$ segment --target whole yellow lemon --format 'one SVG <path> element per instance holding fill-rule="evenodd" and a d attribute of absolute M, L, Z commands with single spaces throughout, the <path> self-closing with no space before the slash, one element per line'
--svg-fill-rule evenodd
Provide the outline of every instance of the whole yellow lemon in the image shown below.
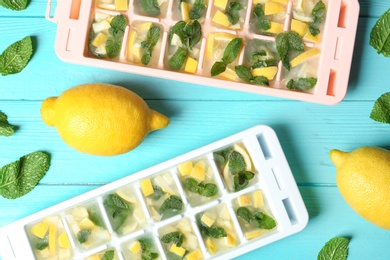
<path fill-rule="evenodd" d="M 60 136 L 68 145 L 77 150 L 88 154 L 108 156 L 116 155 L 128 152 L 138 146 L 149 132 L 155 130 L 166 127 L 170 122 L 167 117 L 149 108 L 142 98 L 133 92 L 123 87 L 107 84 L 97 84 L 87 84 L 76 86 L 65 91 L 58 97 L 51 97 L 44 100 L 41 109 L 41 115 L 44 122 L 50 126 L 55 126 Z"/>
<path fill-rule="evenodd" d="M 357 149 L 351 152 L 345 152 L 335 149 L 330 151 L 330 155 L 331 159 L 335 165 L 337 170 L 336 179 L 337 185 L 343 197 L 350 206 L 354 210 L 365 219 L 382 228 L 390 230 L 390 151 L 376 147 L 365 146 Z"/>

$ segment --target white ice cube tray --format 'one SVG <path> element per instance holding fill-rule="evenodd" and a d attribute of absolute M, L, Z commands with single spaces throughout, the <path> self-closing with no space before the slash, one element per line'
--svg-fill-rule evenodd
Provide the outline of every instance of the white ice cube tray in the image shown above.
<path fill-rule="evenodd" d="M 164 244 L 160 241 L 162 228 L 186 218 L 191 222 L 193 231 L 197 237 L 200 251 L 205 259 L 231 259 L 255 249 L 276 241 L 300 231 L 308 224 L 308 213 L 275 132 L 269 126 L 259 125 L 157 165 L 58 204 L 10 224 L 0 229 L 0 236 L 1 254 L 3 260 L 16 259 L 42 259 L 35 256 L 34 251 L 29 241 L 31 227 L 49 217 L 58 216 L 62 223 L 58 228 L 57 232 L 63 231 L 67 233 L 71 246 L 71 257 L 66 259 L 82 259 L 102 251 L 110 249 L 115 249 L 117 253 L 116 259 L 128 259 L 123 252 L 127 247 L 125 243 L 144 236 L 152 238 L 155 244 L 155 250 L 159 253 L 160 259 L 169 259 L 164 252 Z M 162 173 L 169 174 L 177 187 L 177 193 L 183 201 L 184 209 L 180 214 L 157 221 L 151 215 L 139 184 L 145 180 L 154 178 Z M 211 254 L 201 236 L 196 220 L 196 215 L 218 206 L 225 204 L 230 215 L 236 237 L 237 245 L 224 251 Z M 145 219 L 144 225 L 136 231 L 121 235 L 114 232 L 103 204 L 104 197 L 128 186 L 129 192 L 134 194 L 142 209 Z M 239 144 L 244 147 L 251 158 L 254 168 L 255 176 L 243 190 L 236 192 L 230 191 L 226 186 L 221 173 L 218 169 L 213 152 L 221 150 L 235 144 Z M 181 175 L 178 171 L 178 165 L 188 161 L 195 161 L 203 157 L 214 173 L 213 180 L 220 190 L 214 199 L 205 200 L 202 205 L 191 207 L 180 179 Z M 265 212 L 274 218 L 277 224 L 275 228 L 255 238 L 248 240 L 240 226 L 240 221 L 236 215 L 237 200 L 239 196 L 253 192 L 261 189 L 265 203 L 261 211 Z M 92 205 L 96 205 L 96 209 L 100 212 L 105 227 L 109 234 L 109 240 L 88 248 L 82 248 L 73 234 L 67 216 L 71 210 L 79 206 Z M 49 259 L 61 259 L 57 257 Z"/>

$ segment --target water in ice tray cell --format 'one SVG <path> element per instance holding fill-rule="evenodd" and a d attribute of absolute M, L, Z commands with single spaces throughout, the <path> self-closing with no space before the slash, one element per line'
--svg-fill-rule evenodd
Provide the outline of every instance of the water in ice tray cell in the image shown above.
<path fill-rule="evenodd" d="M 167 9 L 169 0 L 134 0 L 134 12 L 139 15 L 145 16 L 162 18 L 166 17 Z"/>
<path fill-rule="evenodd" d="M 224 29 L 237 30 L 242 30 L 246 17 L 245 18 L 247 7 L 247 0 L 215 0 L 212 7 L 211 14 L 212 25 L 218 28 Z"/>

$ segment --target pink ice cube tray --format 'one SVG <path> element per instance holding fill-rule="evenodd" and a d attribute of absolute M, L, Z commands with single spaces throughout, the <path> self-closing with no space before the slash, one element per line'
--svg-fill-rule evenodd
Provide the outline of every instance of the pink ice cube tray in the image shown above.
<path fill-rule="evenodd" d="M 239 13 L 240 18 L 236 26 L 221 25 L 221 20 L 216 19 L 216 12 L 226 12 L 219 7 L 221 0 L 205 0 L 206 8 L 200 21 L 202 31 L 202 36 L 198 44 L 189 53 L 185 63 L 180 69 L 175 70 L 169 66 L 168 61 L 172 55 L 173 42 L 169 40 L 168 32 L 177 22 L 183 19 L 178 0 L 155 1 L 161 6 L 161 14 L 155 17 L 146 14 L 140 10 L 139 0 L 128 0 L 126 7 L 115 8 L 115 0 L 80 0 L 58 1 L 55 11 L 51 0 L 49 0 L 46 12 L 47 19 L 58 24 L 55 46 L 55 50 L 60 59 L 68 62 L 145 75 L 183 81 L 210 86 L 329 105 L 336 104 L 342 100 L 346 94 L 351 65 L 359 11 L 359 4 L 357 0 L 322 0 L 326 7 L 323 23 L 319 25 L 320 33 L 317 37 L 310 37 L 308 27 L 313 18 L 310 9 L 320 0 L 240 0 L 244 8 Z M 300 32 L 306 50 L 317 49 L 316 55 L 300 62 L 290 70 L 285 69 L 281 61 L 277 62 L 274 75 L 265 75 L 269 80 L 269 86 L 261 86 L 245 82 L 235 74 L 235 65 L 250 66 L 251 53 L 265 47 L 277 58 L 276 35 L 292 30 Z M 128 23 L 121 41 L 121 50 L 116 58 L 98 57 L 91 52 L 91 28 L 97 13 L 113 16 L 123 14 Z M 132 48 L 132 32 L 137 30 L 137 23 L 150 22 L 161 29 L 161 33 L 158 42 L 153 50 L 151 61 L 148 65 L 144 65 L 133 57 Z M 238 56 L 232 64 L 228 65 L 228 72 L 212 77 L 210 71 L 213 63 L 221 59 L 226 44 L 226 39 L 217 37 L 229 34 L 232 38 L 241 37 L 244 43 Z M 272 28 L 267 31 L 254 30 L 254 8 L 256 4 L 262 5 L 264 10 L 266 5 L 282 7 L 275 15 L 266 10 L 265 18 L 271 22 Z M 287 88 L 287 81 L 312 77 L 318 80 L 313 88 L 302 90 Z M 190 56 L 195 63 L 193 69 L 185 70 Z M 294 53 L 289 56 L 290 61 L 302 53 Z M 189 6 L 194 4 L 194 0 L 188 0 Z M 230 2 L 239 0 L 227 0 L 228 6 Z"/>

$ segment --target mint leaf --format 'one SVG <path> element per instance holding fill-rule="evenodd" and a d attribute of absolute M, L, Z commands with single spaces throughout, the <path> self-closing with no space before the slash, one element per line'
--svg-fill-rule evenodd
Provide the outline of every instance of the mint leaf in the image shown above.
<path fill-rule="evenodd" d="M 159 254 L 155 252 L 152 252 L 153 248 L 153 242 L 149 239 L 143 238 L 145 239 L 139 239 L 138 242 L 140 243 L 141 247 L 141 251 L 142 251 L 141 255 L 141 259 L 144 260 L 152 260 L 158 258 Z"/>
<path fill-rule="evenodd" d="M 243 9 L 243 7 L 241 3 L 237 2 L 233 1 L 235 2 L 230 2 L 227 8 L 225 13 L 229 21 L 232 25 L 234 25 L 238 22 L 240 17 L 239 12 L 239 11 Z"/>
<path fill-rule="evenodd" d="M 320 33 L 319 26 L 323 21 L 324 20 L 323 17 L 325 15 L 326 7 L 324 3 L 320 0 L 320 1 L 316 3 L 312 10 L 311 16 L 313 19 L 313 20 L 309 25 L 309 29 L 310 33 L 314 36 L 318 35 Z"/>
<path fill-rule="evenodd" d="M 191 50 L 200 40 L 202 36 L 202 32 L 200 23 L 196 20 L 191 24 L 187 24 L 184 28 L 188 41 L 187 47 Z"/>
<path fill-rule="evenodd" d="M 251 73 L 250 69 L 242 65 L 239 65 L 235 67 L 235 71 L 238 77 L 242 80 L 246 82 L 251 82 L 253 79 L 253 75 Z"/>
<path fill-rule="evenodd" d="M 77 233 L 77 238 L 80 244 L 82 244 L 86 242 L 90 236 L 91 234 L 91 230 L 83 229 L 81 230 Z"/>
<path fill-rule="evenodd" d="M 163 214 L 168 212 L 171 213 L 176 213 L 182 210 L 183 208 L 183 203 L 180 197 L 176 195 L 171 195 L 169 198 L 164 201 L 160 208 L 160 213 Z"/>
<path fill-rule="evenodd" d="M 274 219 L 271 217 L 259 211 L 257 212 L 252 213 L 248 208 L 244 207 L 239 207 L 236 212 L 237 216 L 245 221 L 249 223 L 253 226 L 258 228 L 263 229 L 269 230 L 274 228 L 275 226 L 276 228 L 276 223 Z"/>
<path fill-rule="evenodd" d="M 390 91 L 386 93 L 382 94 L 376 101 L 371 112 L 370 117 L 370 118 L 374 120 L 382 123 L 386 123 L 390 124 Z"/>
<path fill-rule="evenodd" d="M 204 224 L 201 220 L 201 215 L 203 214 L 200 214 L 196 216 L 197 220 L 200 231 L 203 236 L 206 236 L 216 238 L 226 237 L 227 235 L 227 233 L 225 229 L 224 228 L 213 225 L 210 227 Z"/>
<path fill-rule="evenodd" d="M 146 41 L 141 42 L 141 47 L 145 49 L 143 55 L 141 59 L 142 64 L 146 65 L 149 64 L 149 63 L 151 59 L 153 47 L 156 45 L 160 37 L 160 28 L 157 26 L 152 26 L 148 31 L 146 39 Z"/>
<path fill-rule="evenodd" d="M 102 227 L 104 227 L 104 223 L 97 207 L 93 207 L 87 210 L 89 215 L 88 216 L 91 221 L 96 225 Z"/>
<path fill-rule="evenodd" d="M 28 0 L 0 0 L 0 6 L 2 6 L 9 9 L 13 10 L 18 11 L 26 9 L 28 2 Z"/>
<path fill-rule="evenodd" d="M 114 37 L 115 38 L 119 38 L 123 36 L 127 23 L 127 21 L 124 15 L 122 14 L 114 17 L 110 23 L 111 26 L 108 31 L 110 35 Z"/>
<path fill-rule="evenodd" d="M 185 180 L 185 188 L 189 191 L 195 193 L 197 193 L 202 196 L 206 197 L 210 197 L 215 196 L 218 192 L 218 186 L 212 183 L 206 183 L 206 184 L 203 182 L 198 183 L 194 178 L 190 177 Z"/>
<path fill-rule="evenodd" d="M 293 51 L 297 51 L 301 52 L 304 51 L 304 45 L 302 40 L 300 36 L 294 31 L 290 31 L 288 32 L 283 32 L 277 35 L 276 40 L 276 47 L 283 65 L 287 70 L 290 70 L 291 66 L 288 56 L 289 52 Z"/>
<path fill-rule="evenodd" d="M 265 31 L 271 28 L 269 20 L 264 18 L 264 8 L 262 4 L 258 3 L 254 6 L 253 11 L 253 22 L 255 26 L 255 27 L 261 31 Z"/>
<path fill-rule="evenodd" d="M 15 131 L 15 127 L 8 122 L 7 117 L 5 114 L 0 111 L 0 136 L 8 136 L 6 137 L 13 135 Z"/>
<path fill-rule="evenodd" d="M 167 243 L 172 243 L 176 244 L 177 247 L 180 247 L 182 245 L 184 238 L 183 234 L 181 232 L 177 231 L 176 231 L 164 235 L 161 239 L 162 242 Z"/>
<path fill-rule="evenodd" d="M 4 50 L 4 51 L 0 56 L 0 73 L 4 76 L 11 74 L 15 74 L 21 72 L 27 64 L 31 57 L 33 52 L 32 45 L 32 41 L 30 36 L 28 36 L 23 38 L 23 39 L 12 44 Z"/>
<path fill-rule="evenodd" d="M 113 37 L 109 37 L 107 40 L 106 45 L 106 52 L 108 57 L 110 58 L 114 58 L 119 55 L 121 47 L 121 41 L 118 39 Z"/>
<path fill-rule="evenodd" d="M 184 27 L 185 27 L 187 23 L 183 21 L 179 21 L 169 30 L 168 35 L 168 42 L 170 43 L 174 34 L 177 34 L 181 40 L 182 43 L 185 42 L 184 36 L 185 37 L 184 31 Z"/>
<path fill-rule="evenodd" d="M 241 173 L 238 173 L 238 174 L 234 176 L 233 181 L 233 188 L 234 192 L 237 192 L 246 188 L 249 183 L 247 177 L 246 179 L 246 175 Z"/>
<path fill-rule="evenodd" d="M 115 232 L 118 232 L 123 225 L 127 219 L 132 213 L 133 212 L 133 208 L 131 204 L 115 194 L 110 194 L 104 198 L 103 205 L 104 205 L 110 221 L 113 228 Z"/>
<path fill-rule="evenodd" d="M 270 85 L 269 84 L 269 82 L 267 78 L 263 76 L 256 76 L 251 82 L 257 85 L 266 86 Z"/>
<path fill-rule="evenodd" d="M 158 200 L 162 197 L 164 193 L 162 189 L 158 186 L 156 185 L 152 185 L 153 187 L 154 193 L 151 195 L 150 195 L 153 199 L 153 200 L 157 201 Z"/>
<path fill-rule="evenodd" d="M 224 72 L 225 71 L 227 66 L 225 62 L 221 61 L 217 62 L 215 62 L 212 67 L 211 70 L 211 76 L 216 76 Z"/>
<path fill-rule="evenodd" d="M 234 150 L 231 154 L 230 152 L 228 163 L 231 174 L 234 175 L 245 170 L 246 165 L 243 156 L 239 153 L 235 151 Z"/>
<path fill-rule="evenodd" d="M 157 0 L 140 0 L 141 2 L 141 6 L 145 13 L 152 16 L 156 16 L 160 15 L 161 12 L 160 7 Z"/>
<path fill-rule="evenodd" d="M 335 237 L 328 241 L 321 250 L 318 255 L 317 259 L 320 260 L 343 260 L 347 259 L 349 239 L 342 237 Z"/>
<path fill-rule="evenodd" d="M 109 250 L 105 251 L 105 252 L 102 257 L 101 260 L 113 260 L 115 255 L 115 250 Z"/>
<path fill-rule="evenodd" d="M 173 69 L 178 70 L 182 67 L 184 63 L 187 56 L 187 50 L 181 47 L 179 47 L 176 51 L 174 55 L 169 59 L 168 63 Z"/>
<path fill-rule="evenodd" d="M 204 0 L 195 0 L 193 6 L 190 11 L 189 14 L 190 19 L 192 20 L 196 20 L 202 17 L 203 14 L 205 9 L 206 9 L 206 5 Z"/>
<path fill-rule="evenodd" d="M 32 190 L 43 177 L 49 168 L 50 162 L 50 157 L 47 153 L 41 152 L 33 152 L 22 157 L 18 160 L 12 163 L 6 165 L 0 168 L 0 195 L 4 197 L 4 198 L 13 199 L 20 197 L 26 194 Z"/>
<path fill-rule="evenodd" d="M 224 52 L 222 60 L 227 64 L 229 64 L 231 63 L 237 58 L 240 51 L 243 43 L 243 39 L 241 38 L 236 38 L 232 40 L 231 40 L 227 46 Z"/>
<path fill-rule="evenodd" d="M 386 57 L 390 57 L 390 9 L 388 9 L 377 21 L 373 28 L 372 29 L 370 35 L 370 45 L 376 49 L 378 53 L 383 55 Z"/>
<path fill-rule="evenodd" d="M 313 88 L 316 84 L 317 83 L 317 79 L 313 77 L 308 77 L 310 78 L 300 78 L 297 80 L 292 80 L 294 79 L 289 80 L 286 86 L 288 89 L 293 90 L 297 90 L 306 91 Z"/>

